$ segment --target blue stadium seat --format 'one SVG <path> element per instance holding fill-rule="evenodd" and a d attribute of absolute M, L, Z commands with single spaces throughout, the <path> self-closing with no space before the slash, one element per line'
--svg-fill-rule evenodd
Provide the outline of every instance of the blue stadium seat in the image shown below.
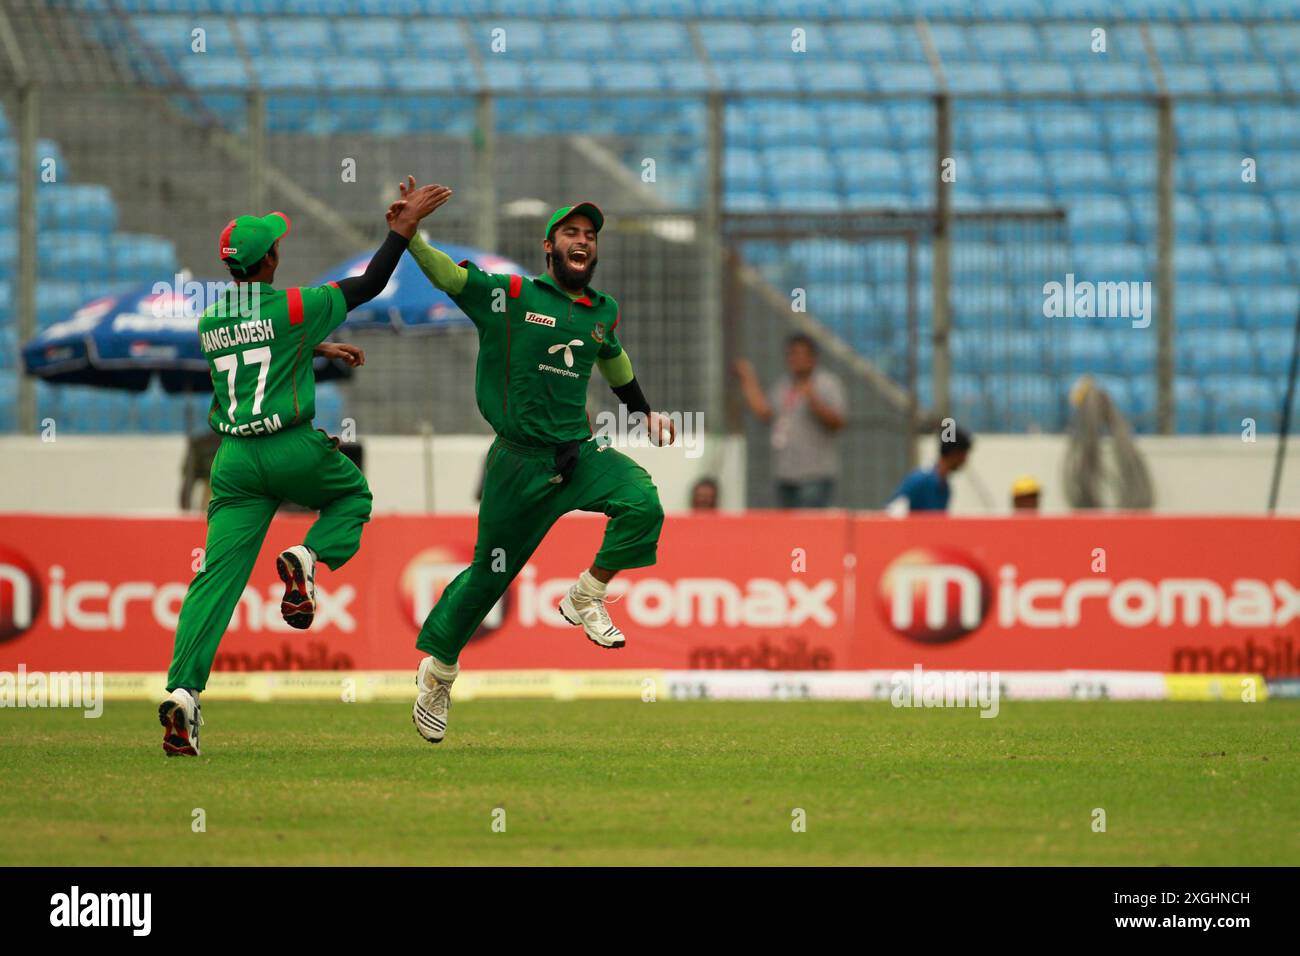
<path fill-rule="evenodd" d="M 1260 102 L 1243 106 L 1238 115 L 1256 149 L 1285 148 L 1293 155 L 1300 143 L 1300 112 L 1286 105 Z"/>
<path fill-rule="evenodd" d="M 895 150 L 865 148 L 861 149 L 840 149 L 833 153 L 834 160 L 839 169 L 842 182 L 883 191 L 909 191 L 910 176 L 904 167 L 903 154 Z"/>
<path fill-rule="evenodd" d="M 1214 92 L 1216 84 L 1209 68 L 1202 63 L 1166 63 L 1163 67 L 1166 88 L 1174 95 L 1207 94 Z"/>
<path fill-rule="evenodd" d="M 316 59 L 263 56 L 252 61 L 251 72 L 256 84 L 265 90 L 292 89 L 313 90 L 318 88 L 322 82 Z"/>
<path fill-rule="evenodd" d="M 1154 372 L 1157 353 L 1156 327 L 1154 321 L 1151 326 L 1144 329 L 1133 328 L 1130 324 L 1114 323 L 1104 329 L 1104 333 L 1115 338 L 1115 355 L 1119 372 L 1130 378 L 1147 375 L 1154 376 Z"/>
<path fill-rule="evenodd" d="M 928 65 L 921 63 L 893 62 L 874 62 L 867 65 L 872 78 L 873 88 L 885 92 L 933 93 L 935 88 L 933 73 Z"/>
<path fill-rule="evenodd" d="M 1175 193 L 1174 222 L 1176 242 L 1202 243 L 1206 241 L 1205 217 L 1197 198 L 1185 193 Z M 1157 210 L 1155 196 L 1148 194 L 1132 194 L 1127 198 L 1133 213 L 1137 241 L 1144 244 L 1155 241 Z"/>
<path fill-rule="evenodd" d="M 756 28 L 751 24 L 738 21 L 717 21 L 715 22 L 701 22 L 698 27 L 700 38 L 709 56 L 716 61 L 739 57 L 755 57 L 761 55 L 762 51 Z"/>
<path fill-rule="evenodd" d="M 724 180 L 729 191 L 734 187 L 737 191 L 761 191 L 766 179 L 764 171 L 764 165 L 757 150 L 736 147 L 726 149 L 723 157 L 724 171 Z"/>
<path fill-rule="evenodd" d="M 1068 336 L 1068 351 L 1066 359 L 1066 369 L 1073 375 L 1084 373 L 1097 373 L 1115 374 L 1121 371 L 1118 355 L 1118 350 L 1123 340 L 1111 329 L 1079 328 L 1071 331 Z"/>
<path fill-rule="evenodd" d="M 116 223 L 116 212 L 110 192 L 106 187 L 98 185 L 61 184 L 43 184 L 36 190 L 38 223 L 41 230 L 103 234 L 111 233 Z"/>
<path fill-rule="evenodd" d="M 683 91 L 704 91 L 714 88 L 717 84 L 706 65 L 696 60 L 663 61 L 663 65 L 668 84 L 671 89 Z"/>
<path fill-rule="evenodd" d="M 266 51 L 275 54 L 300 54 L 310 58 L 330 53 L 338 48 L 330 21 L 326 18 L 298 17 L 288 18 L 270 17 L 260 19 L 257 23 L 255 32 L 263 38 Z M 247 31 L 241 31 L 241 35 L 247 36 Z"/>
<path fill-rule="evenodd" d="M 974 157 L 974 168 L 981 184 L 993 196 L 1017 192 L 1023 189 L 1043 190 L 1047 184 L 1047 175 L 1042 161 L 1036 152 L 1025 149 L 1006 148 L 985 150 Z"/>
<path fill-rule="evenodd" d="M 946 64 L 971 58 L 971 52 L 967 42 L 966 27 L 960 24 L 937 22 L 930 24 L 930 35 L 940 59 Z"/>
<path fill-rule="evenodd" d="M 872 59 L 902 59 L 918 62 L 925 62 L 924 52 L 915 30 L 909 24 L 896 27 L 889 22 L 840 22 L 830 33 L 832 44 L 838 55 L 855 60 Z"/>
<path fill-rule="evenodd" d="M 1266 148 L 1259 150 L 1257 155 L 1256 176 L 1258 182 L 1269 189 L 1300 192 L 1300 158 L 1295 151 L 1283 149 Z"/>
<path fill-rule="evenodd" d="M 1282 391 L 1279 384 L 1259 376 L 1236 375 L 1215 377 L 1206 381 L 1203 387 L 1210 400 L 1210 432 L 1242 432 L 1244 419 L 1254 419 L 1257 433 L 1271 433 L 1277 431 L 1281 405 Z"/>
<path fill-rule="evenodd" d="M 1129 243 L 1075 245 L 1072 261 L 1077 264 L 1076 281 L 1088 280 L 1093 282 L 1123 280 L 1128 281 L 1143 280 L 1150 276 L 1148 252 L 1144 247 Z"/>
<path fill-rule="evenodd" d="M 338 41 L 337 51 L 351 56 L 366 57 L 396 57 L 408 54 L 408 49 L 403 37 L 401 24 L 397 19 L 371 17 L 348 21 L 344 27 L 338 31 Z"/>
<path fill-rule="evenodd" d="M 827 141 L 834 147 L 863 147 L 893 145 L 895 134 L 886 110 L 882 105 L 832 102 L 828 104 L 822 113 Z"/>
<path fill-rule="evenodd" d="M 1285 377 L 1289 373 L 1295 333 L 1293 329 L 1273 328 L 1271 329 L 1257 329 L 1251 333 L 1252 341 L 1260 374 L 1268 378 Z"/>
<path fill-rule="evenodd" d="M 72 317 L 72 313 L 84 303 L 81 294 L 80 283 L 51 280 L 45 280 L 38 283 L 36 289 L 36 303 L 37 321 L 40 329 Z"/>
<path fill-rule="evenodd" d="M 933 109 L 927 105 L 911 101 L 889 102 L 884 107 L 893 128 L 896 132 L 898 144 L 905 148 L 932 146 L 935 136 L 935 121 Z"/>
<path fill-rule="evenodd" d="M 1208 245 L 1188 242 L 1175 243 L 1173 259 L 1174 263 L 1175 279 L 1177 286 L 1218 283 L 1219 279 L 1216 258 L 1212 247 Z"/>
<path fill-rule="evenodd" d="M 826 150 L 818 147 L 807 146 L 803 147 L 773 147 L 764 151 L 763 156 L 770 182 L 777 186 L 786 185 L 816 190 L 835 188 L 837 178 L 835 169 Z"/>
<path fill-rule="evenodd" d="M 1243 147 L 1245 138 L 1236 107 L 1229 105 L 1190 102 L 1174 104 L 1174 126 L 1178 144 L 1181 148 L 1192 147 L 1199 149 L 1207 147 L 1223 150 Z"/>
<path fill-rule="evenodd" d="M 1289 62 L 1300 59 L 1300 24 L 1292 22 L 1257 23 L 1253 28 L 1253 34 L 1256 46 L 1278 62 Z"/>
<path fill-rule="evenodd" d="M 474 84 L 473 66 L 465 61 L 424 57 L 392 59 L 387 63 L 387 84 L 396 90 L 442 90 L 471 88 Z M 487 64 L 488 84 L 494 89 L 506 89 L 515 88 L 523 84 L 523 66 L 498 60 Z M 499 71 L 513 69 L 518 76 L 513 83 Z M 499 109 L 506 104 L 497 104 Z M 413 124 L 413 130 L 419 127 Z"/>
<path fill-rule="evenodd" d="M 1270 95 L 1283 92 L 1284 87 L 1281 75 L 1276 67 L 1267 63 L 1233 63 L 1218 65 L 1212 68 L 1218 89 L 1227 95 L 1240 96 Z"/>
<path fill-rule="evenodd" d="M 1247 193 L 1235 195 L 1222 194 L 1206 196 L 1203 203 L 1211 233 L 1219 243 L 1229 244 L 1245 241 L 1265 242 L 1277 239 L 1277 228 L 1273 218 L 1271 203 L 1262 196 Z"/>
<path fill-rule="evenodd" d="M 1175 310 L 1176 336 L 1183 330 L 1199 330 L 1206 329 L 1229 330 L 1235 328 L 1237 313 L 1234 298 L 1228 286 L 1216 284 L 1197 284 L 1185 283 L 1175 290 Z"/>
<path fill-rule="evenodd" d="M 1242 25 L 1229 23 L 1195 24 L 1188 23 L 1182 28 L 1190 59 L 1206 62 L 1216 62 L 1241 63 L 1255 58 L 1255 51 L 1248 28 Z"/>
<path fill-rule="evenodd" d="M 211 52 L 202 56 L 192 56 L 184 58 L 178 65 L 181 77 L 184 82 L 197 89 L 222 88 L 244 88 L 249 84 L 243 60 L 239 56 L 223 55 Z"/>
<path fill-rule="evenodd" d="M 1225 276 L 1233 285 L 1266 285 L 1270 286 L 1294 282 L 1296 274 L 1283 246 L 1258 243 L 1251 244 L 1235 243 L 1230 246 L 1220 248 L 1218 260 Z"/>
<path fill-rule="evenodd" d="M 1081 66 L 1076 69 L 1079 90 L 1088 94 L 1107 95 L 1118 93 L 1138 93 L 1149 92 L 1154 88 L 1148 69 L 1138 63 L 1111 60 L 1087 66 Z"/>
<path fill-rule="evenodd" d="M 1072 93 L 1077 90 L 1073 74 L 1066 64 L 1049 62 L 1008 62 L 1004 67 L 1008 88 L 1014 92 L 1035 93 Z"/>
<path fill-rule="evenodd" d="M 984 109 L 972 104 L 968 107 L 963 104 L 963 108 L 956 112 L 955 135 L 958 143 L 967 148 L 987 146 L 1004 147 L 1021 147 L 1029 145 L 1031 138 L 1030 126 L 1023 110 L 998 107 Z"/>
<path fill-rule="evenodd" d="M 405 42 L 411 45 L 410 53 L 418 55 L 445 56 L 458 56 L 469 57 L 464 35 L 455 20 L 434 18 L 403 21 L 402 35 Z M 499 58 L 503 56 L 513 54 L 514 49 L 510 41 L 513 35 L 507 34 L 507 54 L 494 54 L 491 58 Z"/>
<path fill-rule="evenodd" d="M 1242 181 L 1243 167 L 1243 150 L 1219 150 L 1205 148 L 1195 151 L 1180 150 L 1176 166 L 1176 180 L 1180 188 L 1206 196 L 1210 194 L 1226 194 L 1239 195 L 1251 187 Z"/>
<path fill-rule="evenodd" d="M 74 234 L 67 236 L 51 233 L 38 236 L 38 273 L 42 278 L 71 279 L 82 281 L 112 278 L 111 244 L 106 244 L 102 237 L 85 234 Z"/>
<path fill-rule="evenodd" d="M 856 63 L 820 63 L 815 68 L 799 70 L 798 76 L 802 89 L 815 93 L 824 92 L 859 91 L 868 88 L 869 78 L 864 66 Z"/>
<path fill-rule="evenodd" d="M 1033 26 L 1025 23 L 999 23 L 995 24 L 977 24 L 968 28 L 968 42 L 971 55 L 989 59 L 1019 61 L 1029 60 L 1042 53 L 1042 40 L 1037 29 Z"/>
<path fill-rule="evenodd" d="M 996 64 L 976 63 L 958 63 L 945 66 L 945 77 L 949 91 L 958 94 L 998 94 L 1008 91 L 1004 70 Z"/>
<path fill-rule="evenodd" d="M 1237 306 L 1246 327 L 1262 330 L 1285 329 L 1294 329 L 1300 312 L 1300 290 L 1293 285 L 1260 285 L 1236 289 Z"/>
<path fill-rule="evenodd" d="M 177 271 L 176 255 L 174 245 L 168 240 L 154 236 L 116 233 L 111 241 L 112 255 L 112 276 L 113 280 L 146 282 L 169 278 Z"/>
<path fill-rule="evenodd" d="M 1300 245 L 1300 191 L 1275 192 L 1272 199 L 1274 213 L 1279 223 L 1279 228 L 1283 241 L 1293 246 Z"/>
<path fill-rule="evenodd" d="M 388 84 L 382 63 L 373 59 L 356 59 L 338 56 L 319 57 L 317 61 L 324 86 L 328 89 L 351 90 L 373 90 L 386 88 Z"/>
<path fill-rule="evenodd" d="M 1256 372 L 1255 353 L 1250 335 L 1242 330 L 1211 329 L 1181 329 L 1176 342 L 1178 370 L 1200 376 L 1251 375 Z"/>
<path fill-rule="evenodd" d="M 1028 114 L 1033 133 L 1040 147 L 1050 153 L 1059 152 L 1067 156 L 1081 148 L 1100 147 L 1104 146 L 1104 129 L 1097 113 L 1089 108 L 1060 103 L 1045 108 L 1037 104 L 1027 105 L 1021 112 Z"/>
<path fill-rule="evenodd" d="M 1047 167 L 1056 190 L 1064 197 L 1076 197 L 1082 194 L 1092 194 L 1113 189 L 1115 177 L 1108 155 L 1100 150 L 1080 148 L 1075 150 L 1052 153 Z"/>
<path fill-rule="evenodd" d="M 757 60 L 736 59 L 713 64 L 723 87 L 743 92 L 764 91 L 793 91 L 799 87 L 798 75 L 794 63 L 777 60 Z"/>
<path fill-rule="evenodd" d="M 1074 242 L 1091 243 L 1122 242 L 1131 241 L 1133 234 L 1127 205 L 1119 198 L 1107 195 L 1097 195 L 1071 205 L 1068 219 L 1071 237 Z"/>
<path fill-rule="evenodd" d="M 616 28 L 617 33 L 616 48 L 630 57 L 662 59 L 673 59 L 689 55 L 692 49 L 692 43 L 688 29 L 684 24 L 653 20 L 637 20 L 620 22 Z"/>

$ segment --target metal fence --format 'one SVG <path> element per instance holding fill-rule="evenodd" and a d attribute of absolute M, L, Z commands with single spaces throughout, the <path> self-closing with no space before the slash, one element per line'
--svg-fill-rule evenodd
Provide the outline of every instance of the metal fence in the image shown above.
<path fill-rule="evenodd" d="M 1073 271 L 1154 281 L 1159 335 L 1134 338 L 1132 369 L 1144 382 L 1130 412 L 1141 429 L 1174 430 L 1176 240 L 1199 238 L 1175 223 L 1175 185 L 1205 172 L 1186 168 L 1177 147 L 1178 102 L 1229 102 L 1225 94 L 1155 88 L 1145 93 L 981 92 L 931 58 L 939 92 L 625 91 L 555 89 L 479 91 L 202 87 L 187 85 L 120 17 L 10 1 L 0 32 L 0 99 L 17 152 L 19 174 L 5 219 L 18 225 L 5 265 L 10 293 L 0 323 L 13 343 L 30 337 L 70 294 L 63 256 L 49 255 L 51 224 L 76 225 L 77 211 L 61 206 L 59 183 L 99 183 L 112 192 L 116 232 L 160 236 L 174 244 L 176 264 L 204 279 L 222 277 L 213 246 L 220 227 L 236 213 L 281 208 L 295 217 L 279 280 L 305 284 L 379 241 L 383 210 L 405 172 L 454 185 L 457 197 L 427 225 L 432 238 L 490 248 L 541 271 L 540 226 L 550 208 L 581 198 L 596 198 L 609 214 L 597 284 L 621 300 L 621 334 L 654 404 L 704 412 L 710 429 L 749 430 L 756 504 L 767 494 L 763 435 L 737 408 L 729 367 L 735 356 L 753 357 L 765 382 L 780 371 L 780 344 L 792 330 L 811 331 L 853 397 L 843 504 L 877 504 L 909 462 L 910 434 L 945 414 L 1005 431 L 1062 429 L 1070 379 L 1091 368 L 1088 349 L 1077 347 L 1078 324 L 1055 323 L 1044 315 L 1044 285 Z M 485 431 L 473 404 L 473 330 L 423 336 L 354 332 L 371 354 L 369 366 L 344 388 L 345 410 L 363 433 Z M 813 174 L 798 159 L 811 103 L 870 109 L 901 138 L 905 159 L 892 179 L 861 178 L 845 203 L 828 210 L 821 195 L 785 210 L 751 213 L 733 186 L 755 129 L 790 146 L 788 174 Z M 1093 241 L 1046 190 L 1025 208 L 1024 176 L 1063 182 L 1059 171 L 1035 171 L 1023 155 L 977 170 L 972 153 L 989 154 L 1000 138 L 1026 137 L 1064 161 L 1080 190 L 1091 182 L 1075 160 L 1098 151 L 1094 135 L 1125 157 L 1116 172 L 1145 193 L 1127 234 Z M 14 372 L 11 355 L 6 387 L 21 395 L 10 428 L 29 432 L 40 417 L 39 396 Z M 35 164 L 45 142 L 57 146 L 62 177 L 42 183 Z M 871 130 L 845 128 L 844 141 L 870 160 Z M 1264 108 L 1296 97 L 1264 93 L 1231 100 Z M 609 407 L 613 397 L 596 381 L 591 408 Z M 1106 256 L 1080 264 L 1076 251 L 1083 247 Z M 804 308 L 791 308 L 793 289 L 805 289 Z"/>

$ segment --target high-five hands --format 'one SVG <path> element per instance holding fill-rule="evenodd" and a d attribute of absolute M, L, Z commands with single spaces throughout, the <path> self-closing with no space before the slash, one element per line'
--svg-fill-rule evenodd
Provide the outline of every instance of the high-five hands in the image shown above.
<path fill-rule="evenodd" d="M 448 187 L 438 184 L 432 184 L 417 188 L 413 175 L 408 177 L 407 181 L 399 185 L 402 199 L 392 204 L 386 214 L 386 219 L 391 229 L 408 239 L 414 235 L 419 221 L 445 203 L 451 198 L 453 191 Z"/>

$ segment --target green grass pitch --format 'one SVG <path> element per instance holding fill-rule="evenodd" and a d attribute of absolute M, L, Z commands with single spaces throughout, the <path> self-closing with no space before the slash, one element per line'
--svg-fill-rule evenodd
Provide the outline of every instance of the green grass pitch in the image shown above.
<path fill-rule="evenodd" d="M 67 710 L 0 710 L 0 860 L 13 865 L 337 864 L 524 865 L 830 864 L 1296 865 L 1300 857 L 1300 704 L 1004 702 L 998 718 L 981 719 L 974 710 L 894 709 L 886 703 L 567 702 L 475 701 L 454 705 L 449 740 L 435 747 L 418 738 L 405 704 L 208 702 L 201 759 L 164 758 L 153 705 L 111 702 L 98 720 Z M 195 808 L 204 810 L 207 832 L 192 831 Z M 1106 833 L 1093 830 L 1094 808 L 1106 813 Z M 806 833 L 792 829 L 796 807 L 806 813 Z"/>

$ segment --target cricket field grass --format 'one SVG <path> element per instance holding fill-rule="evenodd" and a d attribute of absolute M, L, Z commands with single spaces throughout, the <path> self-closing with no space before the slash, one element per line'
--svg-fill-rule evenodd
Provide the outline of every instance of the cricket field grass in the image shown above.
<path fill-rule="evenodd" d="M 887 703 L 781 702 L 581 702 L 471 701 L 453 706 L 449 739 L 435 747 L 417 736 L 407 704 L 233 703 L 207 702 L 200 758 L 164 758 L 154 704 L 115 702 L 96 720 L 73 710 L 0 710 L 0 860 L 9 865 L 1010 865 L 1294 865 L 1300 862 L 1300 704 L 1280 701 L 1249 704 L 1161 702 L 1006 702 L 993 720 L 963 709 L 895 709 Z"/>

